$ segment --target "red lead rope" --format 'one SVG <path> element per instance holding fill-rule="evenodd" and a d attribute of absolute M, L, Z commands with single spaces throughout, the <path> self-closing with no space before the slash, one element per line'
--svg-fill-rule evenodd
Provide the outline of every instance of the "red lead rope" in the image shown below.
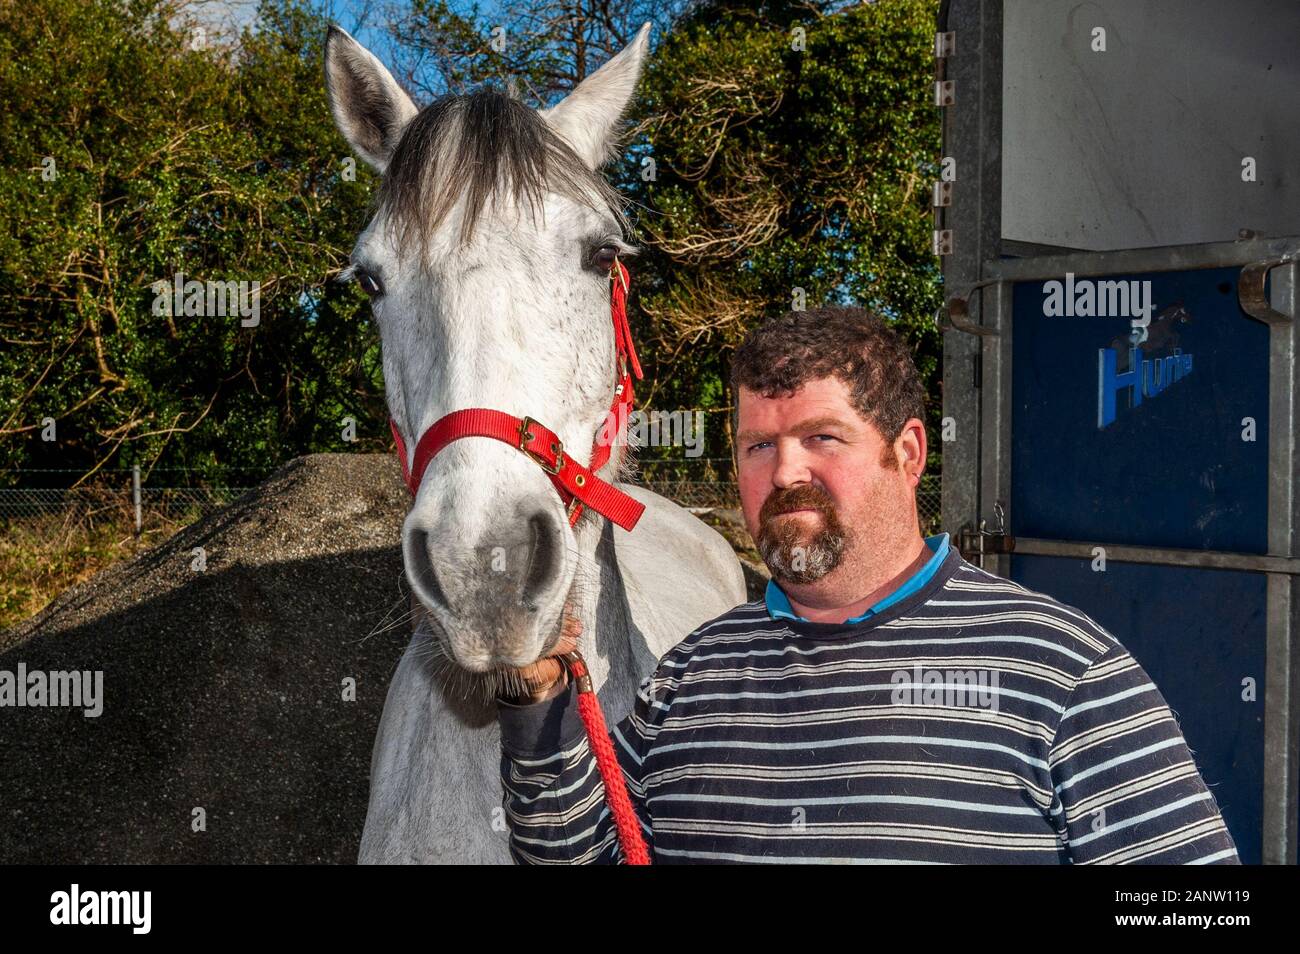
<path fill-rule="evenodd" d="M 438 451 L 454 440 L 471 436 L 488 437 L 512 444 L 540 465 L 565 503 L 571 526 L 576 523 L 586 505 L 630 532 L 640 518 L 645 505 L 595 475 L 610 459 L 613 442 L 622 434 L 633 400 L 633 376 L 642 377 L 626 313 L 626 298 L 629 286 L 627 269 L 617 258 L 611 273 L 611 316 L 614 328 L 618 378 L 610 411 L 614 419 L 598 430 L 588 467 L 579 464 L 566 454 L 558 435 L 529 416 L 521 418 L 492 408 L 457 409 L 438 420 L 418 440 L 410 464 L 406 445 L 394 420 L 389 420 L 405 481 L 412 495 L 417 494 L 427 468 Z M 562 657 L 577 685 L 578 707 L 602 780 L 625 859 L 631 865 L 650 865 L 650 859 L 585 661 L 576 650 Z"/>
<path fill-rule="evenodd" d="M 650 855 L 643 838 L 640 825 L 626 788 L 625 780 L 584 659 L 577 650 L 564 654 L 561 658 L 572 675 L 578 695 L 577 704 L 594 758 L 605 786 L 606 800 L 611 812 L 625 860 L 628 865 L 651 865 Z"/>

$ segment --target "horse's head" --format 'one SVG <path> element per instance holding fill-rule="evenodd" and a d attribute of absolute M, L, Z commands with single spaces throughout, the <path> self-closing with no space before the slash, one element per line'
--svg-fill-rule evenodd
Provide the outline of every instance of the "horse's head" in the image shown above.
<path fill-rule="evenodd" d="M 459 408 L 489 408 L 536 419 L 559 435 L 567 455 L 588 464 L 594 436 L 606 423 L 616 376 L 609 275 L 617 254 L 628 252 L 616 196 L 597 172 L 615 141 L 618 121 L 633 92 L 647 49 L 648 23 L 630 44 L 553 108 L 538 112 L 496 91 L 444 97 L 420 111 L 379 61 L 341 29 L 331 28 L 326 47 L 326 85 L 335 122 L 356 153 L 383 176 L 375 214 L 359 237 L 351 256 L 354 275 L 370 296 L 381 339 L 388 406 L 409 454 L 430 425 Z M 478 672 L 527 664 L 549 649 L 558 635 L 561 608 L 574 579 L 580 555 L 561 500 L 541 466 L 513 446 L 482 436 L 454 440 L 430 461 L 402 531 L 406 574 L 445 649 L 463 668 Z M 621 456 L 617 448 L 601 476 L 617 471 Z"/>
<path fill-rule="evenodd" d="M 1186 308 L 1183 300 L 1179 299 L 1163 309 L 1157 314 L 1151 323 L 1152 328 L 1168 326 L 1175 324 L 1186 324 L 1191 320 L 1191 316 Z"/>

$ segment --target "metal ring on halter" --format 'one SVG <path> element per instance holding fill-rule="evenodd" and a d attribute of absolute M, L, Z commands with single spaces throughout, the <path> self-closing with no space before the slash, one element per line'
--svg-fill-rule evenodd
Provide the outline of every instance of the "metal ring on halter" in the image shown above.
<path fill-rule="evenodd" d="M 557 656 L 565 667 L 576 686 L 579 693 L 589 693 L 593 691 L 593 684 L 589 670 L 580 652 L 575 649 Z"/>
<path fill-rule="evenodd" d="M 622 285 L 625 295 L 630 290 L 623 270 L 620 266 L 620 261 L 616 254 L 610 270 L 610 278 L 618 281 Z"/>

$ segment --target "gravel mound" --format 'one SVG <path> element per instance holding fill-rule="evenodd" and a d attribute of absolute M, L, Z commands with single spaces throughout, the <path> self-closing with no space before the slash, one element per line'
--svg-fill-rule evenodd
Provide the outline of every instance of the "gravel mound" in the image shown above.
<path fill-rule="evenodd" d="M 355 860 L 367 807 L 370 752 L 390 679 L 410 634 L 399 534 L 409 501 L 396 460 L 390 456 L 320 454 L 297 459 L 242 498 L 130 562 L 119 564 L 65 593 L 34 618 L 0 635 L 0 672 L 102 671 L 102 714 L 88 719 L 80 707 L 0 707 L 0 863 L 349 863 Z M 703 517 L 726 535 L 743 559 L 752 600 L 767 580 L 737 511 L 716 511 Z M 344 698 L 348 679 L 355 682 L 355 699 Z"/>
<path fill-rule="evenodd" d="M 98 670 L 103 672 L 103 714 L 87 719 L 80 707 L 0 708 L 0 863 L 354 862 L 367 804 L 370 751 L 391 675 L 410 633 L 398 535 L 408 502 L 396 460 L 381 455 L 315 455 L 295 460 L 254 491 L 129 563 L 120 564 L 62 595 L 38 616 L 0 636 L 0 672 Z M 344 700 L 347 679 L 355 680 L 355 701 Z M 195 548 L 202 547 L 207 567 L 197 571 Z M 200 809 L 207 829 L 195 831 Z"/>

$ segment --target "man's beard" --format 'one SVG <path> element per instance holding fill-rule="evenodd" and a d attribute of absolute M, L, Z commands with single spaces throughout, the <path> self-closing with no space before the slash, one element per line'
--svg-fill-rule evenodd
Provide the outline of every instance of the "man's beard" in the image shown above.
<path fill-rule="evenodd" d="M 756 542 L 760 553 L 775 579 L 798 584 L 817 582 L 840 565 L 849 539 L 849 531 L 840 523 L 832 501 L 824 491 L 810 484 L 774 490 L 764 503 L 758 516 L 759 530 Z M 821 514 L 821 528 L 809 533 L 799 517 L 783 517 L 779 515 L 798 509 L 813 509 Z"/>

